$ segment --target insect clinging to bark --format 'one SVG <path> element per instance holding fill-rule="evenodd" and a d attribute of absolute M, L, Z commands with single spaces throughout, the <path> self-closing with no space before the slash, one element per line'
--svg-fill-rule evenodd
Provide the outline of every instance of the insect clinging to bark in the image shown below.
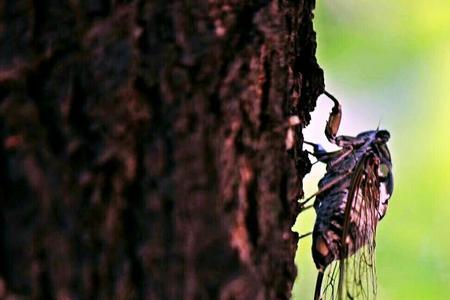
<path fill-rule="evenodd" d="M 342 149 L 334 152 L 326 152 L 320 145 L 306 142 L 314 148 L 313 154 L 317 160 L 326 164 L 326 173 L 317 186 L 320 190 L 300 204 L 305 208 L 306 203 L 315 196 L 314 206 L 317 215 L 312 236 L 312 255 L 318 271 L 314 299 L 370 299 L 376 297 L 376 285 L 374 257 L 376 226 L 385 215 L 389 199 L 393 191 L 393 181 L 391 157 L 387 145 L 390 135 L 388 131 L 379 129 L 363 132 L 354 137 L 350 136 L 337 136 L 341 118 L 341 107 L 337 99 L 330 94 L 324 93 L 334 102 L 334 106 L 327 122 L 325 132 L 327 139 Z M 322 286 L 325 270 L 328 274 L 326 284 Z"/>

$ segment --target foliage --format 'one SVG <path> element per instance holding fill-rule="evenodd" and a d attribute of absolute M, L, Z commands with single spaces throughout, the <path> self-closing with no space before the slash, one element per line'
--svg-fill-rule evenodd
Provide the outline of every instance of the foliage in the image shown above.
<path fill-rule="evenodd" d="M 450 73 L 450 2 L 445 0 L 421 1 L 396 1 L 341 0 L 337 1 L 319 1 L 316 11 L 315 25 L 318 37 L 318 57 L 320 65 L 324 68 L 327 89 L 340 99 L 344 112 L 341 133 L 354 135 L 361 131 L 375 128 L 381 119 L 381 127 L 391 131 L 390 149 L 393 155 L 395 186 L 387 216 L 378 226 L 377 247 L 378 299 L 446 299 L 450 297 L 450 239 L 450 227 L 448 223 L 450 216 L 450 189 L 448 185 L 450 178 L 450 132 L 450 91 L 448 80 Z M 312 299 L 313 289 L 316 273 L 310 253 L 310 240 L 300 240 L 297 261 L 299 272 L 293 299 Z M 320 141 L 328 150 L 332 148 L 325 140 L 323 133 L 324 126 L 331 104 L 321 98 L 315 113 L 312 117 L 313 122 L 305 131 L 305 139 L 312 141 Z M 301 215 L 295 228 L 303 233 L 311 230 L 314 217 L 312 210 Z M 312 194 L 324 169 L 316 165 L 306 182 L 306 194 Z"/>

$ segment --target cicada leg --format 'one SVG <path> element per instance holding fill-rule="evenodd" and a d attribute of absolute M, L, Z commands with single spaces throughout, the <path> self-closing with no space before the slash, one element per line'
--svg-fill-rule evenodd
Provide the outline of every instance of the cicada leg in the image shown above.
<path fill-rule="evenodd" d="M 306 151 L 317 159 L 317 160 L 326 164 L 331 164 L 328 166 L 332 167 L 343 160 L 345 158 L 352 153 L 353 149 L 352 145 L 351 144 L 340 150 L 332 152 L 326 152 L 326 150 L 319 144 L 315 144 L 310 142 L 304 141 L 304 143 L 313 146 L 314 151 L 312 154 L 310 151 Z"/>
<path fill-rule="evenodd" d="M 299 240 L 309 236 L 312 235 L 313 232 L 307 232 L 309 233 L 302 234 L 299 236 Z"/>
<path fill-rule="evenodd" d="M 300 202 L 300 207 L 301 211 L 304 211 L 314 206 L 312 205 L 305 206 L 311 199 L 324 192 L 328 190 L 351 174 L 351 171 L 348 171 L 335 178 L 323 186 L 316 192 L 304 200 L 305 201 Z"/>
<path fill-rule="evenodd" d="M 322 298 L 321 294 L 321 290 L 324 274 L 324 270 L 320 269 L 319 271 L 318 269 L 318 275 L 316 281 L 315 291 L 314 296 L 314 300 L 321 300 Z"/>
<path fill-rule="evenodd" d="M 353 152 L 353 147 L 350 145 L 345 148 L 339 151 L 340 155 L 339 155 L 335 158 L 337 159 L 331 160 L 329 167 L 331 168 L 340 162 L 349 155 Z"/>
<path fill-rule="evenodd" d="M 335 151 L 331 152 L 327 152 L 320 144 L 311 143 L 311 142 L 304 141 L 304 143 L 309 145 L 313 147 L 313 152 L 307 151 L 310 154 L 316 158 L 317 160 L 326 164 L 333 160 L 335 158 L 340 156 L 342 152 L 342 150 Z"/>
<path fill-rule="evenodd" d="M 331 112 L 328 120 L 326 124 L 325 133 L 326 136 L 328 140 L 332 143 L 337 144 L 336 138 L 337 136 L 337 132 L 338 132 L 341 120 L 342 114 L 341 106 L 336 98 L 332 95 L 326 91 L 324 91 L 324 94 L 334 102 L 334 105 Z"/>
<path fill-rule="evenodd" d="M 363 140 L 355 137 L 349 136 L 342 136 L 344 135 L 337 136 L 338 131 L 339 129 L 342 116 L 342 111 L 341 106 L 336 98 L 332 95 L 326 91 L 324 91 L 324 94 L 333 101 L 334 105 L 331 112 L 328 120 L 326 124 L 325 133 L 326 136 L 329 141 L 334 144 L 341 147 L 345 147 L 346 146 L 364 142 Z"/>
<path fill-rule="evenodd" d="M 352 147 L 350 146 L 344 149 L 332 152 L 327 152 L 320 144 L 316 144 L 309 142 L 305 141 L 303 142 L 307 144 L 313 146 L 314 153 L 308 152 L 318 159 L 317 160 L 327 164 L 331 163 L 333 165 L 341 161 L 350 154 L 352 153 Z M 336 184 L 345 178 L 351 173 L 349 171 L 336 178 L 320 188 L 318 191 L 308 197 L 304 201 L 300 202 L 300 207 L 301 211 L 303 211 L 313 207 L 312 205 L 305 206 L 311 199 L 333 187 Z"/>

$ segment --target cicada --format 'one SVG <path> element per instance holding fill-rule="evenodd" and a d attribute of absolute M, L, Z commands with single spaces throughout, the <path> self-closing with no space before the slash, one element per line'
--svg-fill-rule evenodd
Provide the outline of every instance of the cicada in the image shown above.
<path fill-rule="evenodd" d="M 389 131 L 379 129 L 363 132 L 355 136 L 337 136 L 341 118 L 341 107 L 337 99 L 330 94 L 324 93 L 335 103 L 326 125 L 325 134 L 328 140 L 338 146 L 340 150 L 332 152 L 326 152 L 321 145 L 305 142 L 313 146 L 312 154 L 318 161 L 326 164 L 326 173 L 319 183 L 313 206 L 317 214 L 312 236 L 312 254 L 318 273 L 314 299 L 371 299 L 376 297 L 376 280 L 374 256 L 376 228 L 378 223 L 385 215 L 389 199 L 393 191 L 393 181 L 391 157 L 387 144 L 390 137 Z M 326 285 L 321 283 L 327 270 Z M 301 204 L 306 204 L 311 197 Z"/>

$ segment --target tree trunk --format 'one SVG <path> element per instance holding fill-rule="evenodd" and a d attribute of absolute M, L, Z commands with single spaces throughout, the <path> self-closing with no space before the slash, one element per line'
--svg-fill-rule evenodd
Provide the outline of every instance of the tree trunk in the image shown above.
<path fill-rule="evenodd" d="M 289 299 L 296 274 L 294 259 L 298 236 L 290 230 L 298 213 L 298 199 L 302 194 L 302 178 L 310 170 L 310 163 L 302 147 L 302 129 L 309 121 L 316 99 L 323 89 L 323 75 L 315 60 L 315 34 L 312 27 L 314 1 L 242 1 L 226 0 L 156 1 L 58 0 L 2 0 L 0 6 L 0 298 L 26 299 Z"/>

